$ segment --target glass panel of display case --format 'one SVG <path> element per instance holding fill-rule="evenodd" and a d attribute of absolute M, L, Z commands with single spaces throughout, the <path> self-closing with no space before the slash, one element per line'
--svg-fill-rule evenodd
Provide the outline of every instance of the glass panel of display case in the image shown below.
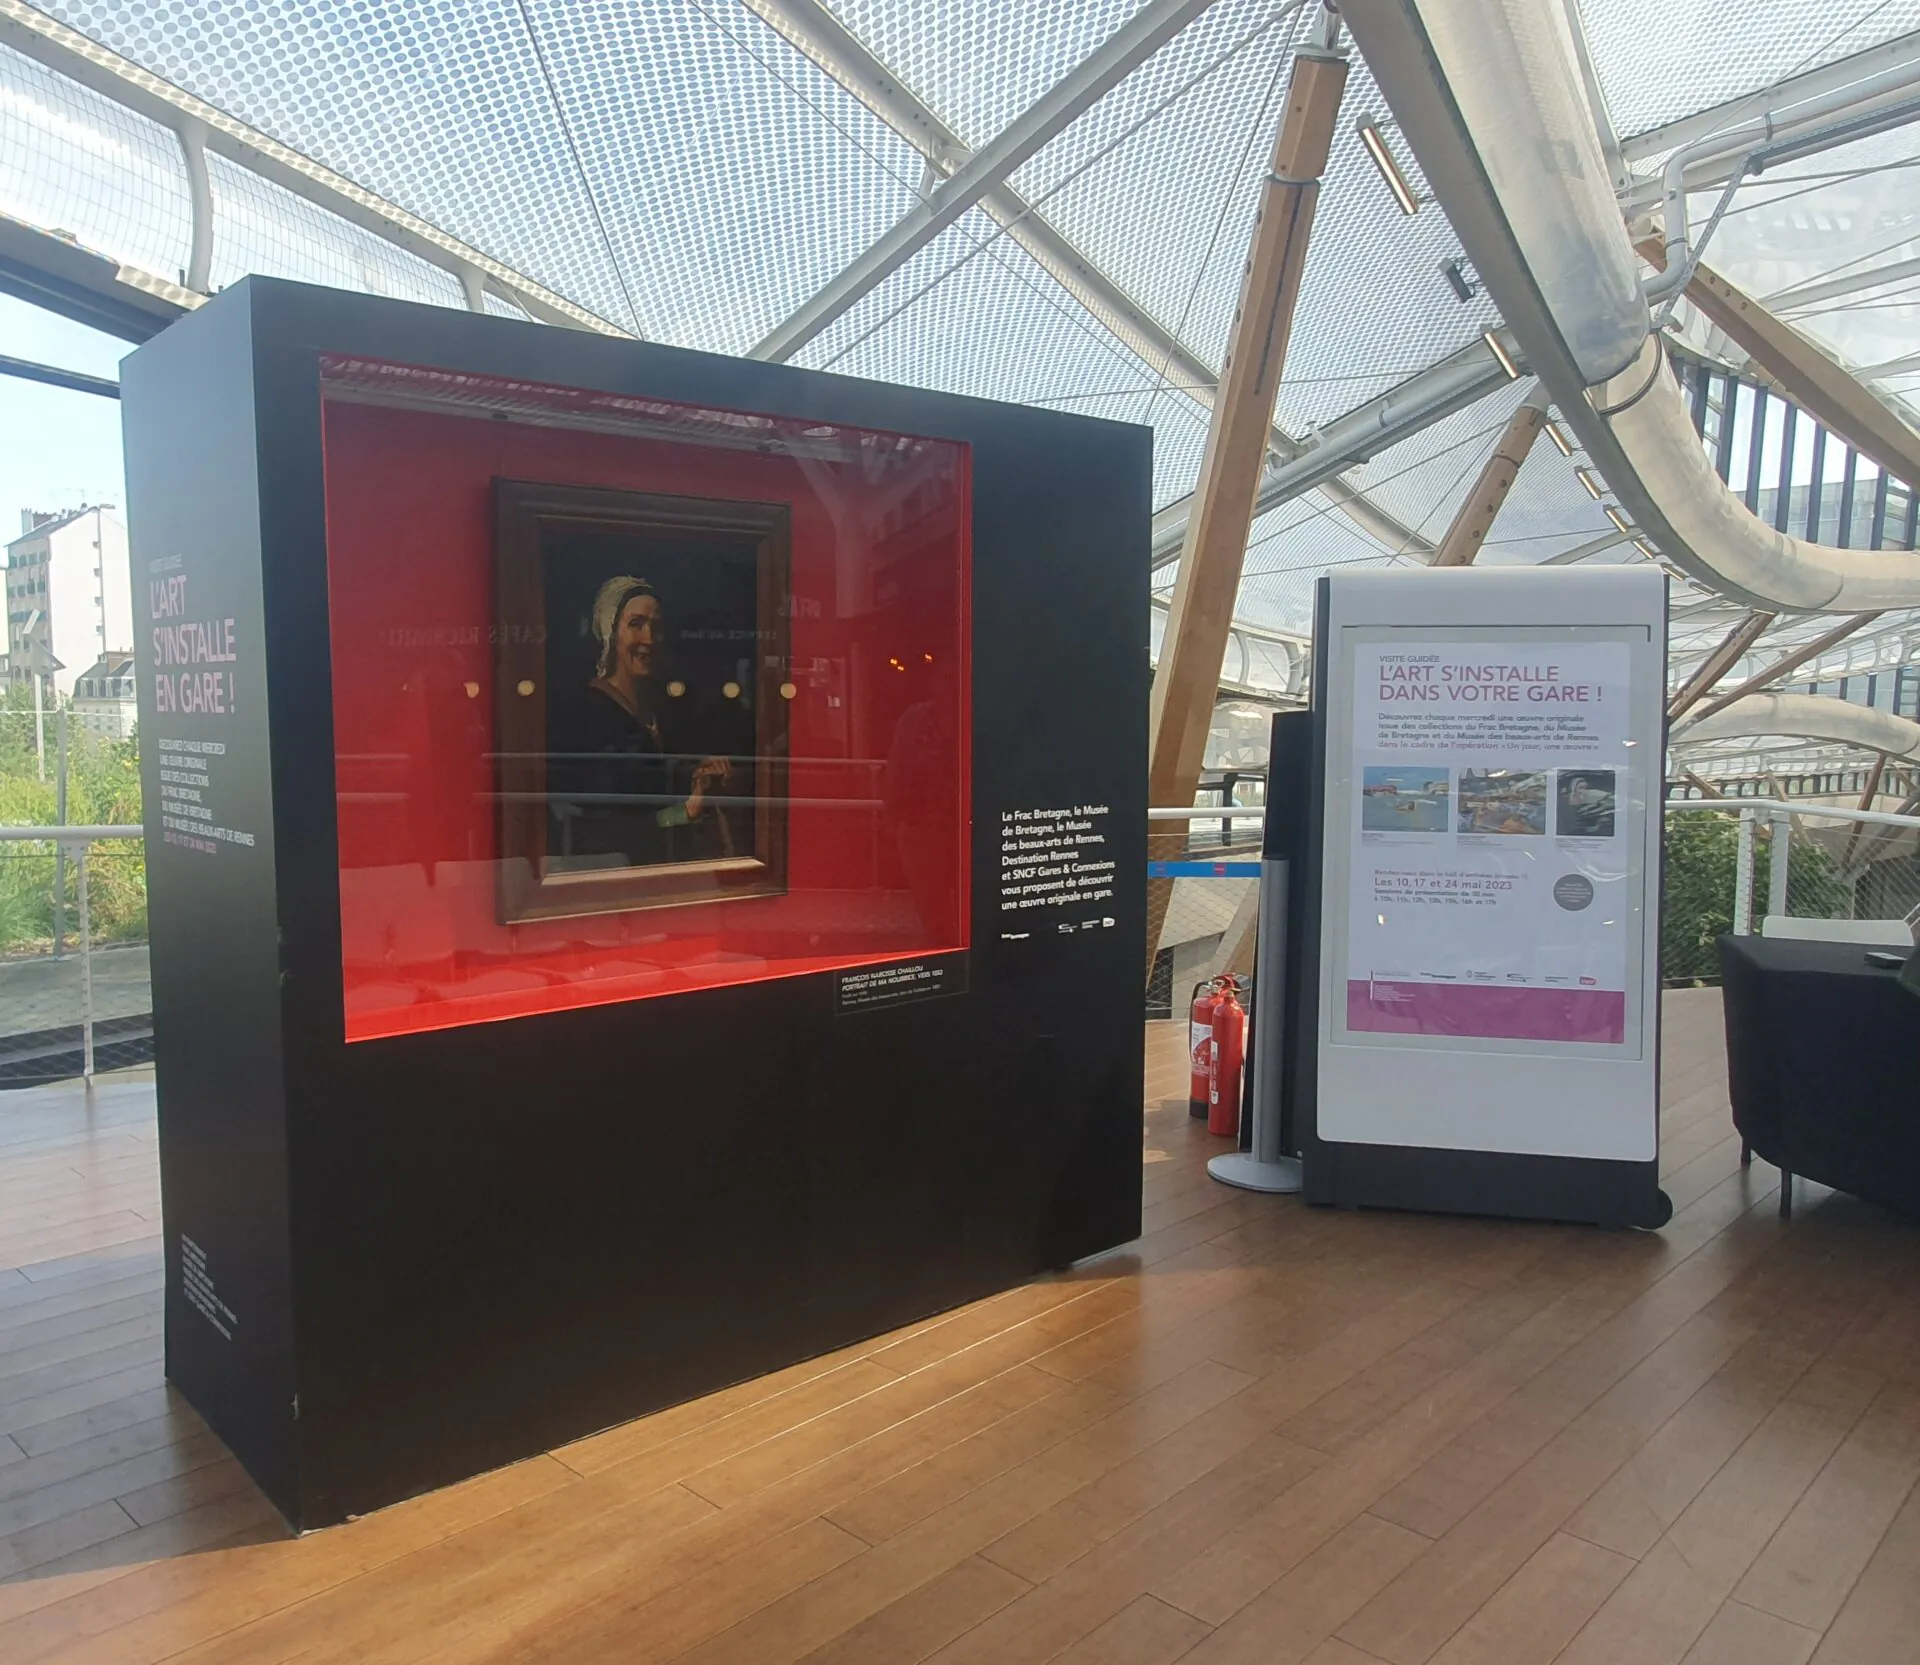
<path fill-rule="evenodd" d="M 326 358 L 322 381 L 346 1038 L 358 1040 L 959 950 L 967 947 L 969 458 L 955 442 L 358 359 Z"/>

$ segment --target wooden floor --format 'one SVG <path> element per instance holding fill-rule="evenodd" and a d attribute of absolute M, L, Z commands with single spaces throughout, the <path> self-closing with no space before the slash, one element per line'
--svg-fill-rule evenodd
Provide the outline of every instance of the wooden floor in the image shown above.
<path fill-rule="evenodd" d="M 1717 995 L 1669 999 L 1664 1171 L 1677 1214 L 1660 1235 L 1324 1210 L 1226 1191 L 1203 1174 L 1213 1143 L 1186 1118 L 1181 1027 L 1150 1029 L 1145 1237 L 1101 1262 L 297 1542 L 162 1381 L 154 1133 L 147 1084 L 0 1096 L 0 1658 L 3 1662 L 495 1661 L 1003 1665 L 1371 1665 L 1913 1665 L 1920 1640 L 1920 1230 L 1810 1186 L 1791 1225 L 1777 1220 L 1771 1170 L 1742 1171 L 1725 1104 Z"/>

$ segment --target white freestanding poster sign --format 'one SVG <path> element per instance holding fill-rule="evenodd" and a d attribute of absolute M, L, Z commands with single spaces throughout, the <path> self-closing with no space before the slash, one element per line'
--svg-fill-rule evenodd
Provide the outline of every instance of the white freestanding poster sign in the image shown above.
<path fill-rule="evenodd" d="M 1321 666 L 1325 715 L 1316 1136 L 1349 1144 L 1649 1162 L 1656 1156 L 1657 886 L 1663 759 L 1665 581 L 1654 568 L 1416 572 L 1332 576 L 1328 583 Z"/>

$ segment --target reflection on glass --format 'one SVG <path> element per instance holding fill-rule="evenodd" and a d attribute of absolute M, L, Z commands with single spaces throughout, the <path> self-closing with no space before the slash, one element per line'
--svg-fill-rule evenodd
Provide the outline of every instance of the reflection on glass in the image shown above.
<path fill-rule="evenodd" d="M 954 950 L 968 945 L 967 452 L 950 442 L 389 364 L 331 359 L 322 368 L 345 1029 L 356 1040 Z"/>

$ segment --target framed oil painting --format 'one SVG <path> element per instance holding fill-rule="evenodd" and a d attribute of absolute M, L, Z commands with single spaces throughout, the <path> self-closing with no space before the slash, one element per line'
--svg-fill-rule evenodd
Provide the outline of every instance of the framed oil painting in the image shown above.
<path fill-rule="evenodd" d="M 500 850 L 499 910 L 502 923 L 682 905 L 783 892 L 786 887 L 789 658 L 790 515 L 786 505 L 500 479 L 494 481 L 497 537 L 495 648 Z"/>

